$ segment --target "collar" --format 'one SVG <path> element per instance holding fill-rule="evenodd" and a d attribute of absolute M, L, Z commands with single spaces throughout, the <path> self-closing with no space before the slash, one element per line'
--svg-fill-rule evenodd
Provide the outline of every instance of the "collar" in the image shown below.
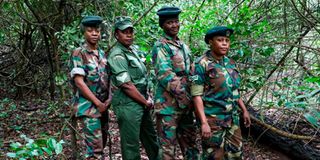
<path fill-rule="evenodd" d="M 169 43 L 175 46 L 180 48 L 181 44 L 181 42 L 178 36 L 177 39 L 178 40 L 173 40 L 173 38 L 169 36 L 165 33 L 164 32 L 162 36 L 163 38 L 165 43 Z"/>
<path fill-rule="evenodd" d="M 93 50 L 90 48 L 89 47 L 87 43 L 85 42 L 82 47 L 83 51 L 84 51 L 89 54 L 94 54 Z M 99 45 L 96 49 L 98 52 L 99 55 L 100 53 L 100 49 Z"/>
<path fill-rule="evenodd" d="M 224 66 L 225 64 L 226 63 L 227 63 L 228 58 L 225 56 L 223 56 L 221 60 L 218 60 L 211 55 L 211 50 L 206 51 L 205 53 L 209 60 L 213 61 L 214 63 L 219 64 Z"/>
<path fill-rule="evenodd" d="M 131 52 L 129 53 L 133 52 L 133 48 L 131 44 L 131 46 L 129 46 L 129 49 L 127 48 L 119 42 L 117 42 L 116 45 L 118 47 L 122 50 L 126 52 Z"/>

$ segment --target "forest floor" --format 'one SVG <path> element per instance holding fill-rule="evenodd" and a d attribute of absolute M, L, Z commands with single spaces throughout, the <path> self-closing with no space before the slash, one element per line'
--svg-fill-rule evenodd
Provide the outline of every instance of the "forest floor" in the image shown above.
<path fill-rule="evenodd" d="M 43 138 L 54 137 L 58 140 L 63 139 L 65 143 L 63 146 L 63 155 L 60 159 L 69 159 L 72 153 L 71 138 L 69 123 L 69 116 L 70 112 L 68 108 L 58 107 L 58 102 L 49 102 L 40 100 L 36 101 L 15 101 L 7 99 L 2 99 L 0 105 L 0 119 L 1 123 L 0 128 L 0 159 L 7 159 L 6 153 L 10 151 L 10 144 L 14 142 L 26 143 L 19 136 L 23 134 L 32 139 L 41 139 Z M 264 144 L 255 143 L 254 139 L 249 137 L 244 140 L 244 156 L 246 160 L 291 160 L 286 155 Z M 119 132 L 115 118 L 115 116 L 111 110 L 110 115 L 110 121 L 109 123 L 112 146 L 111 151 L 112 159 L 121 159 L 120 141 Z M 81 146 L 79 153 L 83 152 L 83 139 L 78 135 L 78 145 Z M 182 159 L 181 153 L 178 148 L 176 159 Z M 104 149 L 108 160 L 109 148 L 108 146 Z M 142 159 L 148 159 L 142 148 Z"/>

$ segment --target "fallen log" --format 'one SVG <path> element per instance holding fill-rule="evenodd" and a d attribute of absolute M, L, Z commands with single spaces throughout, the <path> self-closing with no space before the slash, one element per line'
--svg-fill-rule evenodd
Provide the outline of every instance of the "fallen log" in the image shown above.
<path fill-rule="evenodd" d="M 249 134 L 254 138 L 255 138 L 257 142 L 268 145 L 274 149 L 278 150 L 285 154 L 289 157 L 295 160 L 295 159 L 304 160 L 320 160 L 320 151 L 310 145 L 310 143 L 306 143 L 306 142 L 300 139 L 294 139 L 278 134 L 285 131 L 280 131 L 276 132 L 266 125 L 260 124 L 264 122 L 257 122 L 259 116 L 261 115 L 250 107 L 248 110 L 253 117 L 256 117 L 256 119 L 252 119 L 252 124 L 250 128 L 250 134 L 248 129 L 243 126 L 241 126 L 244 136 L 248 135 Z M 272 124 L 272 120 L 267 117 L 265 117 L 263 121 L 269 124 Z M 319 142 L 319 138 L 315 138 L 314 140 Z M 304 136 L 307 137 L 309 136 Z"/>

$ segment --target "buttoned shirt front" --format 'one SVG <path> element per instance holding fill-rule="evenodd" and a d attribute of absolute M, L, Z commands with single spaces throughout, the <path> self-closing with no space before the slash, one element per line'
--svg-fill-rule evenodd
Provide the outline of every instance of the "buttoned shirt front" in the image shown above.
<path fill-rule="evenodd" d="M 133 101 L 133 100 L 124 93 L 119 87 L 123 84 L 128 82 L 132 82 L 140 92 L 141 94 L 146 95 L 147 85 L 147 70 L 142 60 L 141 54 L 136 48 L 131 46 L 128 48 L 124 47 L 121 43 L 117 42 L 115 46 L 110 52 L 108 57 L 108 61 L 111 71 L 111 80 L 114 87 L 114 98 L 111 103 L 114 105 L 124 104 Z"/>
<path fill-rule="evenodd" d="M 71 72 L 70 73 L 71 83 L 75 91 L 72 103 L 76 117 L 84 116 L 95 117 L 100 117 L 101 115 L 95 105 L 84 97 L 79 89 L 75 86 L 73 78 L 77 75 L 80 75 L 84 77 L 84 81 L 92 93 L 102 101 L 107 99 L 108 88 L 109 84 L 108 85 L 107 60 L 104 51 L 99 48 L 97 50 L 93 51 L 89 49 L 87 44 L 85 44 L 73 51 L 70 60 L 70 68 Z"/>
<path fill-rule="evenodd" d="M 193 82 L 191 88 L 191 92 L 192 96 L 201 96 L 204 103 L 204 111 L 207 116 L 216 117 L 219 119 L 227 121 L 231 118 L 233 114 L 237 114 L 238 105 L 238 101 L 240 97 L 238 89 L 240 85 L 240 76 L 234 61 L 225 56 L 221 60 L 217 60 L 212 56 L 210 51 L 208 51 L 196 61 L 195 66 L 195 71 L 192 77 Z"/>

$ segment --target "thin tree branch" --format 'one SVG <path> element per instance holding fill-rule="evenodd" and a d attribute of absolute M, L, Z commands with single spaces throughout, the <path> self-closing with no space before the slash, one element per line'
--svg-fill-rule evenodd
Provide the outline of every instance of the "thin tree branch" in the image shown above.
<path fill-rule="evenodd" d="M 296 59 L 293 60 L 306 72 L 309 76 L 313 76 L 314 78 L 314 76 L 308 68 L 303 64 Z"/>
<path fill-rule="evenodd" d="M 249 103 L 250 103 L 260 90 L 266 83 L 273 74 L 279 67 L 280 66 L 283 64 L 288 56 L 295 47 L 293 46 L 290 47 L 290 48 L 284 55 L 277 64 L 270 72 L 267 76 L 264 82 L 263 81 L 263 85 L 257 87 L 256 91 L 251 95 L 249 99 L 246 103 L 247 107 Z M 308 29 L 297 38 L 294 44 L 296 44 L 300 42 L 303 38 L 303 37 L 309 33 L 309 31 L 314 27 L 309 27 Z"/>
<path fill-rule="evenodd" d="M 241 4 L 245 2 L 245 0 L 242 1 L 232 8 L 230 12 L 228 14 L 224 19 L 227 19 L 235 9 L 239 7 Z M 250 4 L 252 2 L 251 0 Z"/>
<path fill-rule="evenodd" d="M 203 0 L 196 13 L 196 15 L 193 20 L 192 23 L 192 24 L 196 23 L 195 22 L 199 17 L 200 11 L 202 8 L 204 4 L 204 2 L 207 0 Z M 192 25 L 190 30 L 189 39 L 189 44 L 191 44 L 192 35 L 194 27 L 194 25 L 193 25 Z"/>

